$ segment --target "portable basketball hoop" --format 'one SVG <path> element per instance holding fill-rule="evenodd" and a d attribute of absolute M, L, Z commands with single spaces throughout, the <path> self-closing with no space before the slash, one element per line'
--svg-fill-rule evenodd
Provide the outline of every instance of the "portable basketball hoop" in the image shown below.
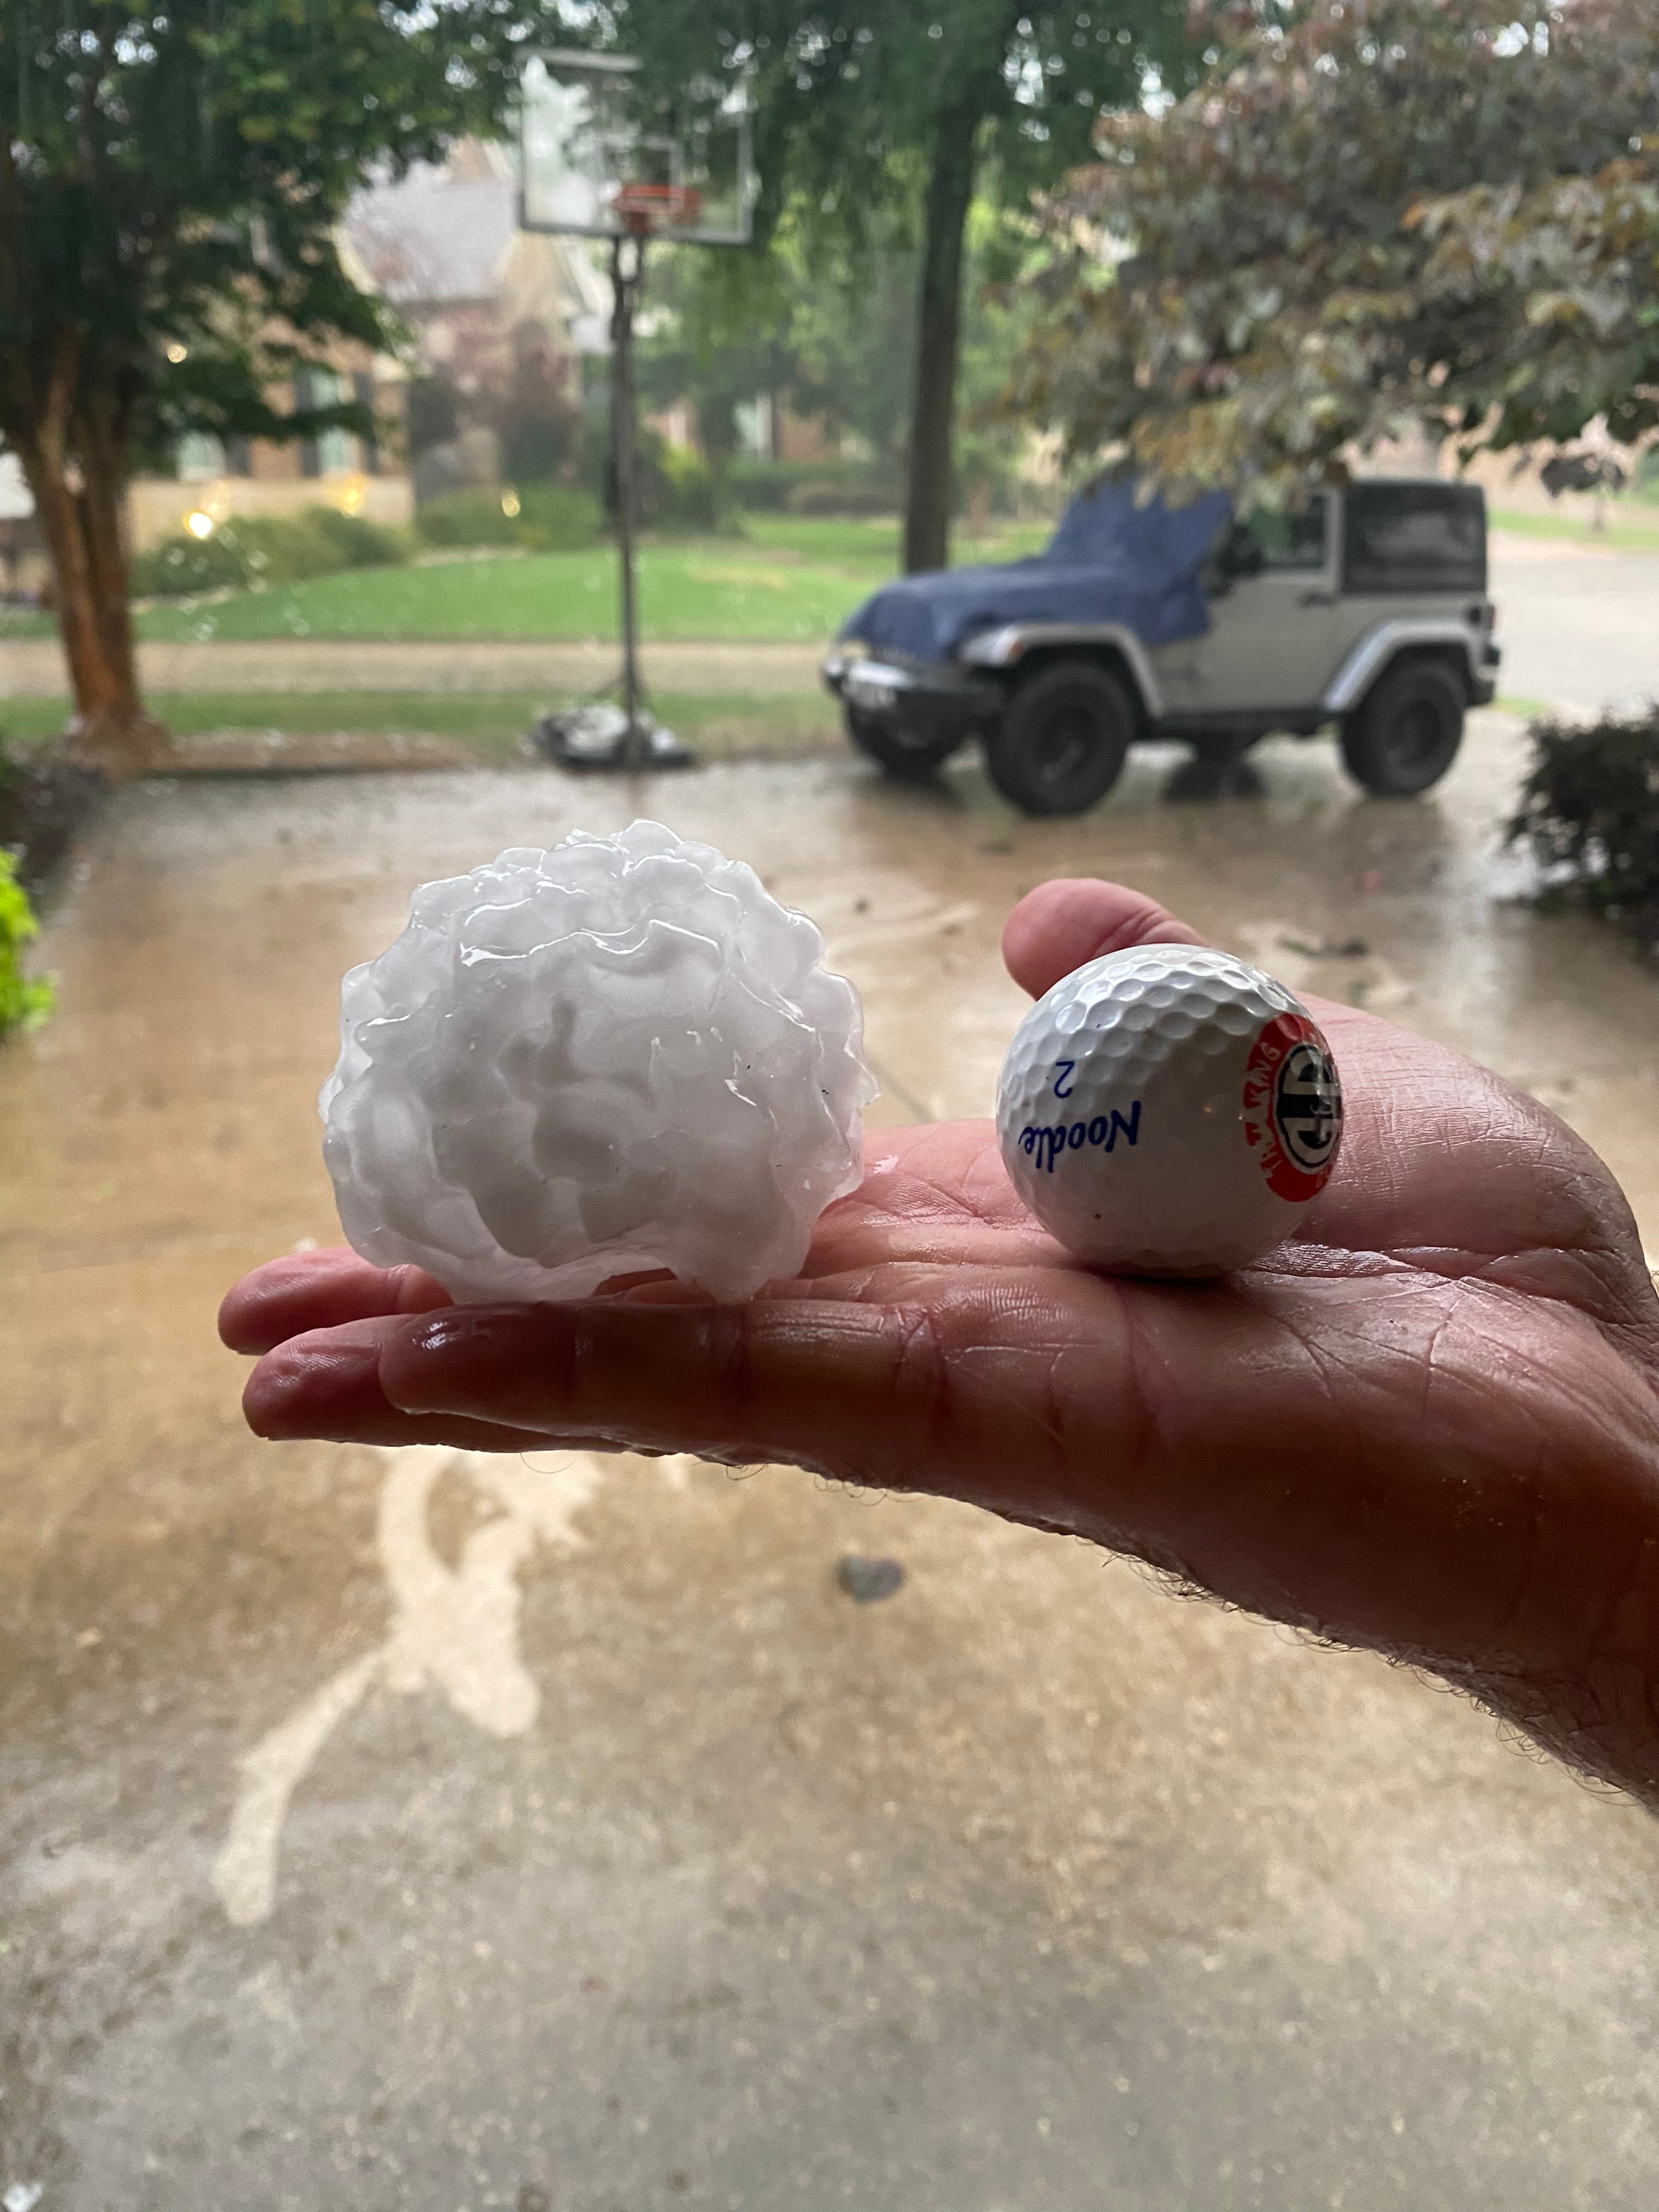
<path fill-rule="evenodd" d="M 669 101 L 646 95 L 639 82 L 640 64 L 631 58 L 556 50 L 533 56 L 525 70 L 520 94 L 520 225 L 526 231 L 609 240 L 612 291 L 611 441 L 619 567 L 623 667 L 617 686 L 621 708 L 592 707 L 545 717 L 534 733 L 538 744 L 568 764 L 628 769 L 688 762 L 690 755 L 644 709 L 639 668 L 635 555 L 637 445 L 633 355 L 635 317 L 647 245 L 653 239 L 709 247 L 749 244 L 755 192 L 746 84 L 696 77 Z"/>
<path fill-rule="evenodd" d="M 614 192 L 611 204 L 623 228 L 632 237 L 647 238 L 659 231 L 694 227 L 701 210 L 702 195 L 693 185 L 640 182 L 625 183 Z"/>

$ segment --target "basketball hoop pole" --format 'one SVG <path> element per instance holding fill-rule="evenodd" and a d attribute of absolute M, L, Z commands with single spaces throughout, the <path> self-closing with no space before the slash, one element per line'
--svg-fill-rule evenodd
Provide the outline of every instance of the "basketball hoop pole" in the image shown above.
<path fill-rule="evenodd" d="M 621 764 L 627 771 L 639 771 L 649 764 L 651 734 L 641 720 L 636 587 L 635 556 L 636 447 L 637 444 L 633 350 L 634 305 L 641 277 L 645 252 L 645 236 L 636 234 L 612 240 L 611 270 L 613 294 L 611 407 L 611 433 L 620 576 L 620 606 L 623 653 L 623 703 L 627 722 L 621 747 Z M 631 266 L 625 256 L 631 246 Z"/>
<path fill-rule="evenodd" d="M 530 735 L 533 749 L 565 767 L 637 772 L 688 764 L 694 756 L 647 710 L 641 669 L 636 557 L 639 512 L 639 439 L 634 343 L 639 295 L 649 240 L 657 236 L 682 246 L 743 246 L 750 242 L 755 191 L 747 82 L 698 80 L 671 102 L 640 89 L 638 59 L 609 52 L 551 48 L 527 54 L 520 91 L 518 216 L 526 233 L 608 241 L 612 300 L 608 431 L 610 499 L 618 555 L 622 666 L 620 682 L 587 702 L 539 715 Z"/>

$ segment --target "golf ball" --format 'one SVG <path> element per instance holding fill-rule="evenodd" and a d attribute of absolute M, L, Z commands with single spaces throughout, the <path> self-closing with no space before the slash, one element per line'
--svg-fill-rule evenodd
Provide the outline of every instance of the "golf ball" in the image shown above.
<path fill-rule="evenodd" d="M 1163 1276 L 1209 1276 L 1249 1263 L 1289 1237 L 1328 1177 L 1340 1142 L 1340 1086 L 1329 1047 L 1305 1009 L 1284 986 L 1227 953 L 1185 945 L 1150 945 L 1104 956 L 1060 980 L 1025 1016 L 1006 1056 L 998 1091 L 998 1122 L 1003 1158 L 1018 1195 L 1048 1231 L 1078 1256 L 1113 1271 Z"/>

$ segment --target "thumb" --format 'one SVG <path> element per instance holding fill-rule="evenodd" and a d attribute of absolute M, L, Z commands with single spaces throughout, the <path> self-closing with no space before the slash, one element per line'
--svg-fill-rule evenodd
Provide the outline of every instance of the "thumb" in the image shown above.
<path fill-rule="evenodd" d="M 1010 976 L 1034 997 L 1040 996 L 1062 978 L 1088 962 L 1109 953 L 1148 943 L 1203 943 L 1202 936 L 1149 897 L 1124 885 L 1093 878 L 1055 878 L 1036 887 L 1013 908 L 1003 931 L 1002 951 Z"/>

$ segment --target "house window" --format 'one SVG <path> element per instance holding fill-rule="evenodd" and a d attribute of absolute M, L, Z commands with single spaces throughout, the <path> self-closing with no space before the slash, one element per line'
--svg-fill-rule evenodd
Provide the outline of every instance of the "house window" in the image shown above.
<path fill-rule="evenodd" d="M 178 479 L 187 482 L 209 481 L 225 473 L 225 451 L 218 439 L 206 433 L 188 433 L 179 440 L 175 451 L 175 465 Z"/>
<path fill-rule="evenodd" d="M 301 444 L 301 473 L 307 477 L 348 473 L 356 466 L 356 441 L 343 429 L 331 428 Z M 349 397 L 345 378 L 328 370 L 314 369 L 298 373 L 295 381 L 295 406 L 301 409 L 319 408 L 337 404 Z"/>

